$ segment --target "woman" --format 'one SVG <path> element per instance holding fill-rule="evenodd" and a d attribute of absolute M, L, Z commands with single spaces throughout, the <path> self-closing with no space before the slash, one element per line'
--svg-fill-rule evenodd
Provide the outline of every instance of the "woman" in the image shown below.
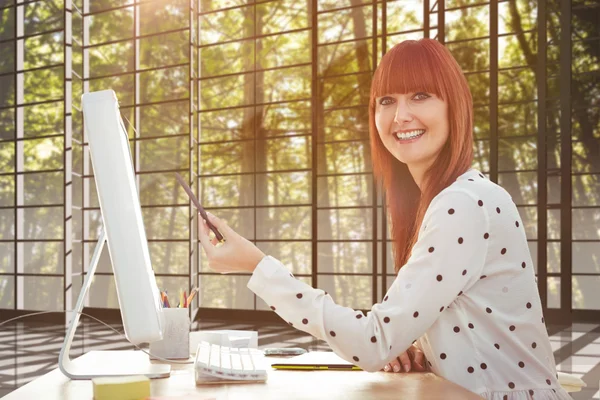
<path fill-rule="evenodd" d="M 251 243 L 238 235 L 223 222 L 210 214 L 209 219 L 226 237 L 225 245 L 216 248 L 206 224 L 202 224 L 200 238 L 211 268 L 222 273 L 245 271 L 253 273 L 248 286 L 289 324 L 327 342 L 336 354 L 370 372 L 399 365 L 397 355 L 404 362 L 410 361 L 406 353 L 414 342 L 426 357 L 427 369 L 489 399 L 571 399 L 558 383 L 553 356 L 545 326 L 531 258 L 524 229 L 516 207 L 508 193 L 472 167 L 472 99 L 461 69 L 448 51 L 438 41 L 423 39 L 399 43 L 384 56 L 374 75 L 369 106 L 371 145 L 375 176 L 383 182 L 389 206 L 397 277 L 381 303 L 375 304 L 367 315 L 335 304 L 330 296 L 295 279 L 279 261 L 264 254 Z M 421 370 L 422 355 L 412 347 L 416 369 Z"/>

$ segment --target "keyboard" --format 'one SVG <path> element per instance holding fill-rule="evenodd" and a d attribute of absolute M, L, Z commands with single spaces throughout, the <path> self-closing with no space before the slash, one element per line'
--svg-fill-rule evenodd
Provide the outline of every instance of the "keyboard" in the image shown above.
<path fill-rule="evenodd" d="M 263 382 L 267 380 L 267 376 L 266 361 L 261 350 L 249 348 L 235 348 L 222 346 L 204 341 L 201 341 L 198 346 L 195 362 L 195 379 L 197 385 L 207 384 L 222 383 Z"/>

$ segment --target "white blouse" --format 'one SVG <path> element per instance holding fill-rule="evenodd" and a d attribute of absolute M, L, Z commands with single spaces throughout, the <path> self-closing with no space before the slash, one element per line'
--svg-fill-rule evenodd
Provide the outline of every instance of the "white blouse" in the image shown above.
<path fill-rule="evenodd" d="M 544 399 L 572 399 L 558 383 L 553 355 L 545 325 L 532 262 L 522 221 L 510 195 L 475 169 L 470 169 L 433 199 L 424 217 L 415 246 L 407 263 L 402 267 L 382 302 L 374 305 L 365 317 L 362 312 L 336 304 L 331 296 L 298 280 L 275 258 L 267 256 L 258 264 L 247 286 L 258 295 L 282 318 L 292 326 L 327 342 L 337 355 L 369 372 L 379 371 L 408 348 L 415 341 L 425 354 L 429 370 L 487 399 L 501 400 Z"/>

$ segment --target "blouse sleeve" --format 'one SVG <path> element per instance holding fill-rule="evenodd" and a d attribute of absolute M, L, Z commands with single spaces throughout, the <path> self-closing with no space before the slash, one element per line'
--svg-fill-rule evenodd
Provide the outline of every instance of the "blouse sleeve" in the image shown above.
<path fill-rule="evenodd" d="M 450 304 L 473 282 L 479 278 L 485 261 L 489 239 L 489 218 L 483 204 L 470 193 L 460 189 L 446 189 L 432 201 L 425 215 L 419 237 L 407 262 L 401 269 L 381 303 L 376 303 L 366 315 L 351 308 L 337 305 L 329 295 L 298 280 L 277 260 L 270 256 L 265 256 L 258 265 L 248 283 L 248 288 L 258 295 L 282 318 L 292 326 L 327 342 L 337 355 L 369 372 L 377 371 L 407 349 L 411 343 L 428 330 Z"/>

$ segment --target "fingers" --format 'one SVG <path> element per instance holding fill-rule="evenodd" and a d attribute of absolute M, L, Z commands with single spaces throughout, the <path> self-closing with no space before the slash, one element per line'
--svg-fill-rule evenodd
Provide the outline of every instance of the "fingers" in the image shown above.
<path fill-rule="evenodd" d="M 212 257 L 214 250 L 214 246 L 211 242 L 209 235 L 209 229 L 205 221 L 201 219 L 199 230 L 199 237 L 201 244 L 205 251 L 208 257 Z"/>
<path fill-rule="evenodd" d="M 410 372 L 411 368 L 411 362 L 408 352 L 403 352 L 398 358 L 403 367 L 405 372 Z"/>
<path fill-rule="evenodd" d="M 424 365 L 425 361 L 424 353 L 417 347 L 413 345 L 414 346 L 411 346 L 410 352 L 412 355 L 413 363 L 412 363 L 415 371 L 421 372 L 425 371 Z"/>
<path fill-rule="evenodd" d="M 228 225 L 226 222 L 220 219 L 209 212 L 207 212 L 207 216 L 208 216 L 210 222 L 225 236 L 228 234 L 232 233 L 233 231 Z"/>

